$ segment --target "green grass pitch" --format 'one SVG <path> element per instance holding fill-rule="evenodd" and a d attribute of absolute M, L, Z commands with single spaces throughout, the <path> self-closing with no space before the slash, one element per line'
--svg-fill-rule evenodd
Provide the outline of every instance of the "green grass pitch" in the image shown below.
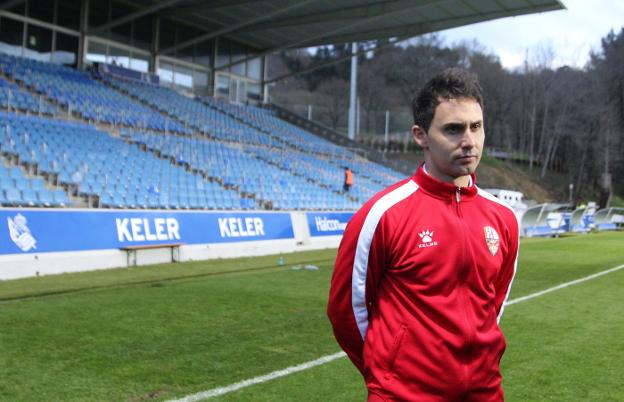
<path fill-rule="evenodd" d="M 0 401 L 164 401 L 224 386 L 339 352 L 324 312 L 335 249 L 284 255 L 285 265 L 277 265 L 277 256 L 172 264 L 52 276 L 0 282 Z M 610 274 L 507 307 L 501 323 L 509 344 L 502 363 L 507 402 L 554 401 L 624 401 L 624 269 Z M 518 271 L 511 297 L 513 299 L 624 264 L 624 232 L 581 235 L 555 239 L 524 239 Z M 362 379 L 345 357 L 326 364 L 220 396 L 213 401 L 363 401 L 366 395 Z M 313 264 L 321 268 L 316 271 L 290 269 L 296 264 Z"/>

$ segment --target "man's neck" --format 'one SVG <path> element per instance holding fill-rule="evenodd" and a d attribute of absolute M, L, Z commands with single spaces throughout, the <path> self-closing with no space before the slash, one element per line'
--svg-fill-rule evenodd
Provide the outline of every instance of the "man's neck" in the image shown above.
<path fill-rule="evenodd" d="M 453 180 L 453 184 L 457 187 L 471 187 L 472 185 L 472 177 L 468 175 L 466 176 L 461 176 Z"/>
<path fill-rule="evenodd" d="M 437 177 L 437 175 L 433 175 L 428 171 L 427 171 L 426 162 L 423 166 L 423 169 L 426 174 L 438 180 L 452 184 L 458 187 L 471 187 L 473 184 L 471 175 L 460 176 L 455 178 L 449 177 Z"/>

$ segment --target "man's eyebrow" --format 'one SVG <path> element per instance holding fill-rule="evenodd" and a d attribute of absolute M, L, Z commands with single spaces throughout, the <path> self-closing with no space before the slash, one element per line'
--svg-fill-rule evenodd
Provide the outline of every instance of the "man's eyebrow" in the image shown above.
<path fill-rule="evenodd" d="M 461 128 L 465 128 L 467 125 L 467 123 L 463 122 L 450 122 L 443 124 L 442 128 L 455 128 L 453 129 Z"/>
<path fill-rule="evenodd" d="M 475 120 L 477 121 L 465 122 L 449 122 L 442 125 L 443 130 L 460 130 L 465 131 L 466 127 L 470 127 L 472 128 L 476 126 L 480 126 L 479 127 L 483 125 L 483 120 Z"/>

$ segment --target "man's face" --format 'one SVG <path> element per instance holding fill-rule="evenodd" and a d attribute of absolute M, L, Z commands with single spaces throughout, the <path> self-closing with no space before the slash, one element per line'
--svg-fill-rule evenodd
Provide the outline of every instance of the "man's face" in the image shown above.
<path fill-rule="evenodd" d="M 462 186 L 468 185 L 468 176 L 475 171 L 479 163 L 482 153 L 484 141 L 483 113 L 480 105 L 476 100 L 469 98 L 443 99 L 435 110 L 435 114 L 427 133 L 420 126 L 413 126 L 412 130 L 415 140 L 425 150 L 425 159 L 427 172 L 439 180 Z"/>

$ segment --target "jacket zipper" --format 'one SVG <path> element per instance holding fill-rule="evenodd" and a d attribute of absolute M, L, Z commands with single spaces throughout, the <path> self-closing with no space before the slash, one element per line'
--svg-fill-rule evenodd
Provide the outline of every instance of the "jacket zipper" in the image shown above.
<path fill-rule="evenodd" d="M 462 249 L 462 272 L 460 273 L 461 285 L 461 291 L 463 303 L 466 308 L 463 309 L 464 316 L 464 320 L 466 324 L 467 331 L 466 340 L 466 346 L 467 350 L 464 351 L 464 361 L 462 365 L 464 376 L 464 382 L 467 390 L 469 387 L 468 360 L 470 347 L 473 341 L 473 330 L 474 326 L 467 311 L 467 306 L 469 306 L 469 301 L 467 288 L 468 272 L 467 256 L 465 246 Z M 460 206 L 461 198 L 461 187 L 456 187 L 455 197 L 457 217 L 462 231 L 464 243 L 462 244 L 467 244 L 466 234 Z"/>

